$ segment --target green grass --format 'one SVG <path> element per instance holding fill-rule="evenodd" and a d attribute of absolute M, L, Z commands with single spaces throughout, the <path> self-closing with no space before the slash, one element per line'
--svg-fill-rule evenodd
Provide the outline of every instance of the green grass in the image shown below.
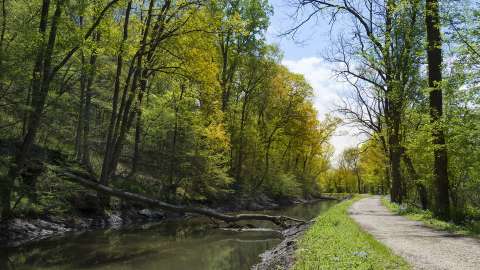
<path fill-rule="evenodd" d="M 397 214 L 404 216 L 409 219 L 416 221 L 420 221 L 428 227 L 434 228 L 434 229 L 446 231 L 462 235 L 475 236 L 480 236 L 480 224 L 474 222 L 462 225 L 451 222 L 443 221 L 435 218 L 432 212 L 428 210 L 423 210 L 417 207 L 408 204 L 400 205 L 392 202 L 387 198 L 383 196 L 382 202 L 389 210 Z"/>
<path fill-rule="evenodd" d="M 407 263 L 400 257 L 395 255 L 386 247 L 373 238 L 372 236 L 361 229 L 349 216 L 347 211 L 354 201 L 358 200 L 362 197 L 356 197 L 353 199 L 342 202 L 332 207 L 324 214 L 318 217 L 315 223 L 305 234 L 299 243 L 296 255 L 296 259 L 295 270 L 316 269 L 333 269 L 337 270 L 346 269 L 410 269 Z"/>

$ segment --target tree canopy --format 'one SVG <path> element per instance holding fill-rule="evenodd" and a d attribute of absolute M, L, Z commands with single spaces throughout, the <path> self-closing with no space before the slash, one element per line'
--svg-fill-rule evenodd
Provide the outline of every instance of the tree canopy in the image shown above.
<path fill-rule="evenodd" d="M 1 95 L 0 136 L 2 143 L 2 169 L 1 192 L 3 217 L 8 217 L 26 207 L 42 212 L 52 208 L 52 202 L 70 196 L 68 189 L 49 168 L 48 164 L 54 164 L 56 155 L 79 171 L 97 179 L 102 185 L 145 194 L 173 203 L 209 203 L 227 200 L 233 197 L 267 196 L 274 199 L 308 197 L 319 194 L 318 178 L 328 167 L 331 148 L 328 141 L 339 122 L 332 117 L 320 122 L 312 102 L 312 89 L 302 76 L 291 72 L 281 65 L 281 52 L 264 40 L 272 9 L 266 0 L 179 1 L 138 1 L 134 0 L 84 1 L 54 0 L 17 1 L 3 0 L 2 5 L 0 55 L 0 91 Z M 99 194 L 99 202 L 105 210 L 115 206 L 107 194 Z"/>

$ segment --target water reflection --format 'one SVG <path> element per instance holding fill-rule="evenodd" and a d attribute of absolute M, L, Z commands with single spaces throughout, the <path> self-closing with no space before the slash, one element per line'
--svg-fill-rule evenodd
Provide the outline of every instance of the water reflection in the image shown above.
<path fill-rule="evenodd" d="M 210 224 L 203 219 L 199 218 L 186 221 L 171 221 L 158 224 L 151 224 L 142 228 L 134 228 L 118 230 L 106 230 L 75 234 L 71 234 L 61 238 L 46 240 L 22 247 L 0 250 L 0 269 L 30 270 L 35 269 L 93 269 L 144 270 L 156 269 L 174 270 L 193 269 L 197 270 L 210 269 L 228 270 L 247 269 L 259 260 L 258 254 L 280 243 L 280 235 L 274 231 L 242 232 L 226 231 L 212 228 Z M 331 206 L 333 202 L 317 202 L 319 203 L 301 205 L 274 211 L 264 211 L 272 214 L 283 214 L 306 219 L 311 218 Z M 271 226 L 268 222 L 255 225 Z"/>

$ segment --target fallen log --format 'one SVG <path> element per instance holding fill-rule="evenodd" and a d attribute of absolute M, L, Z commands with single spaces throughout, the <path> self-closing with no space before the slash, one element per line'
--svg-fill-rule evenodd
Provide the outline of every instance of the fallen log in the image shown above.
<path fill-rule="evenodd" d="M 242 214 L 232 215 L 221 213 L 209 208 L 192 207 L 188 206 L 176 205 L 161 201 L 160 200 L 143 195 L 124 191 L 106 186 L 94 181 L 86 179 L 86 178 L 77 174 L 55 168 L 52 168 L 57 174 L 67 180 L 81 185 L 88 188 L 116 197 L 123 199 L 140 202 L 150 206 L 173 212 L 182 213 L 191 213 L 198 214 L 219 220 L 229 223 L 247 220 L 253 220 L 268 221 L 284 228 L 289 227 L 287 222 L 302 223 L 306 221 L 286 216 L 279 216 L 260 214 Z"/>

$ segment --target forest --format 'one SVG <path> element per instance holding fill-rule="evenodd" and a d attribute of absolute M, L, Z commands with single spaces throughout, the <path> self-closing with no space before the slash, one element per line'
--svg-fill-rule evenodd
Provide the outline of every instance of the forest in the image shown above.
<path fill-rule="evenodd" d="M 312 103 L 313 90 L 302 75 L 292 73 L 281 64 L 282 52 L 274 45 L 267 43 L 265 36 L 273 10 L 268 1 L 252 0 L 190 1 L 70 1 L 66 0 L 18 1 L 2 0 L 0 41 L 1 145 L 1 183 L 2 217 L 66 210 L 64 202 L 74 195 L 71 186 L 55 173 L 55 167 L 65 167 L 103 185 L 154 196 L 168 202 L 210 204 L 237 198 L 264 196 L 277 200 L 296 197 L 311 198 L 325 192 L 390 194 L 394 202 L 409 202 L 433 211 L 442 218 L 460 221 L 479 218 L 480 192 L 480 97 L 476 78 L 479 54 L 478 7 L 468 1 L 453 1 L 440 8 L 438 1 L 328 1 L 304 0 L 292 3 L 300 10 L 331 17 L 333 26 L 341 17 L 352 31 L 338 36 L 325 60 L 335 65 L 336 79 L 351 84 L 350 94 L 332 115 L 320 120 Z M 354 125 L 367 139 L 360 146 L 346 149 L 335 161 L 329 140 L 341 124 Z M 98 194 L 98 209 L 118 208 L 109 196 Z M 309 16 L 289 32 L 296 32 L 309 20 Z"/>
<path fill-rule="evenodd" d="M 59 169 L 109 187 L 146 195 L 171 203 L 211 205 L 229 201 L 263 197 L 277 201 L 293 198 L 311 198 L 320 194 L 318 179 L 329 167 L 333 149 L 328 141 L 341 121 L 333 116 L 320 121 L 312 104 L 312 89 L 302 76 L 291 72 L 281 65 L 282 54 L 274 45 L 266 43 L 265 34 L 272 10 L 267 1 L 189 1 L 136 1 L 132 0 L 90 1 L 47 0 L 37 1 L 15 1 L 3 0 L 1 11 L 0 60 L 1 124 L 1 202 L 3 219 L 48 213 L 63 215 L 74 212 L 78 201 L 88 201 L 99 212 L 122 208 L 122 202 L 100 192 L 98 196 L 76 184 L 64 181 L 65 173 L 59 173 Z"/>
<path fill-rule="evenodd" d="M 330 44 L 321 57 L 332 69 L 332 79 L 348 86 L 346 93 L 330 113 L 321 116 L 314 100 L 332 89 L 314 89 L 304 75 L 292 72 L 284 64 L 283 53 L 279 46 L 268 41 L 267 34 L 275 9 L 269 0 L 0 0 L 0 223 L 38 218 L 67 220 L 72 217 L 112 217 L 113 213 L 127 209 L 141 210 L 147 206 L 173 212 L 194 213 L 231 223 L 241 220 L 267 220 L 286 228 L 286 222 L 305 223 L 296 217 L 253 214 L 228 215 L 224 212 L 255 210 L 347 194 L 370 194 L 386 196 L 400 208 L 413 208 L 455 225 L 480 228 L 480 90 L 478 78 L 480 69 L 480 5 L 470 0 L 441 1 L 437 0 L 284 0 L 291 9 L 291 28 L 283 29 L 283 37 L 292 38 L 312 24 L 330 33 Z M 331 141 L 343 127 L 363 141 L 336 154 L 336 145 Z M 328 25 L 314 23 L 319 18 L 326 20 Z M 346 215 L 344 206 L 334 215 Z"/>

